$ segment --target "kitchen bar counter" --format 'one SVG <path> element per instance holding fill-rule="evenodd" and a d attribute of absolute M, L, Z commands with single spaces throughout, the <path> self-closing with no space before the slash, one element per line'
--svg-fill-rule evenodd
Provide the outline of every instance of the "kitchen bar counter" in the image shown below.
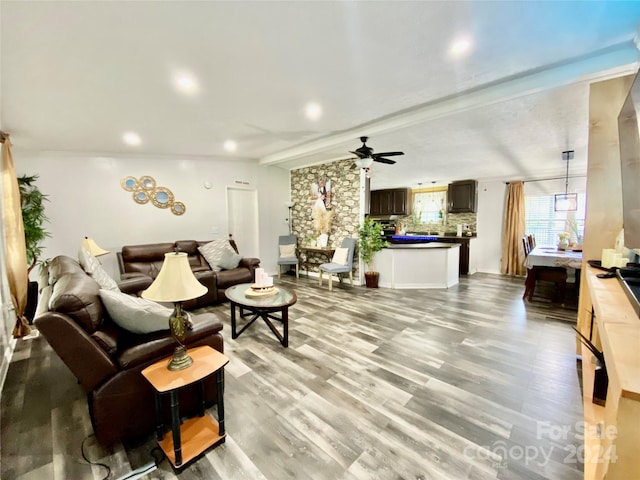
<path fill-rule="evenodd" d="M 416 244 L 436 242 L 447 243 L 457 243 L 461 245 L 459 255 L 459 275 L 475 274 L 477 270 L 477 263 L 476 256 L 471 248 L 471 242 L 477 238 L 475 233 L 470 236 L 444 235 L 429 235 L 424 232 L 412 232 L 408 234 L 396 236 L 396 235 L 386 237 L 393 245 L 406 244 Z"/>
<path fill-rule="evenodd" d="M 374 269 L 380 273 L 379 286 L 385 288 L 400 289 L 447 288 L 458 283 L 459 279 L 458 269 L 459 265 L 460 243 L 453 243 L 431 242 L 427 243 L 393 244 L 376 253 L 374 260 Z"/>

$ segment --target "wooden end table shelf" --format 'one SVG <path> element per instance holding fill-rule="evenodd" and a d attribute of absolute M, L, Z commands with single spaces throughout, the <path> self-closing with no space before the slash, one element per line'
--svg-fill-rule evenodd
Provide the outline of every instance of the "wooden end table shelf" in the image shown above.
<path fill-rule="evenodd" d="M 171 371 L 166 368 L 170 358 L 163 359 L 144 369 L 141 374 L 149 381 L 156 391 L 155 404 L 157 424 L 157 437 L 159 445 L 174 468 L 182 468 L 210 447 L 225 442 L 224 412 L 222 376 L 223 368 L 229 361 L 227 357 L 209 346 L 202 346 L 188 350 L 188 354 L 193 358 L 194 362 L 190 367 L 179 371 Z M 200 408 L 199 417 L 192 418 L 180 423 L 180 417 L 178 395 L 179 389 L 199 382 Z M 218 422 L 205 413 L 204 379 L 212 374 L 216 374 L 217 390 L 217 404 Z M 171 408 L 171 427 L 172 435 L 165 435 L 161 408 L 163 395 L 169 395 Z"/>

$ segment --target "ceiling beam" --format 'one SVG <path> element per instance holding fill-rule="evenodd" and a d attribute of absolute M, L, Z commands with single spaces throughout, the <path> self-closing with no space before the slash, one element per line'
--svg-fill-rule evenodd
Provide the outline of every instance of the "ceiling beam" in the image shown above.
<path fill-rule="evenodd" d="M 337 145 L 351 142 L 363 135 L 371 136 L 411 126 L 445 116 L 510 100 L 520 97 L 584 81 L 591 82 L 604 80 L 636 72 L 640 58 L 640 54 L 633 40 L 625 42 L 579 57 L 538 69 L 532 70 L 450 96 L 390 115 L 342 132 L 298 145 L 264 157 L 259 160 L 260 165 L 275 165 L 289 162 L 333 148 Z"/>

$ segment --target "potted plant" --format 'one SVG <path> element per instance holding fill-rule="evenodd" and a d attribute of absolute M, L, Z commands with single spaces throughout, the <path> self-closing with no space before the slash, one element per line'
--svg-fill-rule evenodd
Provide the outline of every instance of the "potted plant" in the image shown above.
<path fill-rule="evenodd" d="M 29 273 L 41 262 L 40 257 L 42 253 L 42 248 L 41 244 L 44 239 L 50 236 L 49 232 L 45 230 L 44 225 L 48 220 L 45 213 L 44 202 L 48 201 L 47 196 L 42 193 L 35 184 L 39 175 L 28 176 L 24 175 L 17 178 L 21 199 L 22 216 L 24 228 L 27 259 Z M 31 323 L 37 303 L 38 286 L 37 282 L 29 282 L 27 301 L 27 305 L 25 311 L 25 315 Z"/>
<path fill-rule="evenodd" d="M 379 251 L 388 244 L 383 235 L 383 230 L 382 225 L 368 217 L 367 216 L 359 230 L 359 255 L 365 264 L 367 269 L 364 274 L 367 288 L 377 288 L 378 284 L 379 272 L 371 271 L 375 253 Z"/>

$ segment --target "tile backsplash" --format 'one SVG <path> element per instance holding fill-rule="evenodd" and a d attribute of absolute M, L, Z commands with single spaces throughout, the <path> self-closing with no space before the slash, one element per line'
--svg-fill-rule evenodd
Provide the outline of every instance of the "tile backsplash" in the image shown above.
<path fill-rule="evenodd" d="M 445 218 L 445 223 L 414 224 L 411 216 L 403 217 L 399 218 L 395 223 L 399 225 L 401 222 L 405 227 L 407 232 L 437 232 L 441 234 L 448 232 L 456 232 L 458 225 L 467 225 L 470 232 L 477 233 L 477 213 L 448 213 Z"/>

